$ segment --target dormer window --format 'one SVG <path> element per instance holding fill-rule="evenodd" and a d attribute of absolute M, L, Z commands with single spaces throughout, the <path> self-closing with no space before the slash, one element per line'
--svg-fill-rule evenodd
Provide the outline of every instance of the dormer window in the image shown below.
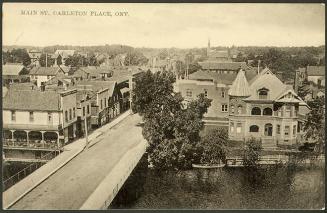
<path fill-rule="evenodd" d="M 269 90 L 265 88 L 261 88 L 263 89 L 258 90 L 258 93 L 259 99 L 268 99 L 268 92 Z"/>

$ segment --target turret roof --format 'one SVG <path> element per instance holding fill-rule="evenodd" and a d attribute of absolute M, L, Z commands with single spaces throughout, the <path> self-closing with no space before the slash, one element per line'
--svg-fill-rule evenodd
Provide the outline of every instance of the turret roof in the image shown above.
<path fill-rule="evenodd" d="M 250 96 L 251 94 L 251 93 L 247 79 L 246 79 L 244 71 L 241 68 L 238 72 L 238 73 L 229 90 L 229 95 L 232 96 L 238 96 L 243 97 Z"/>

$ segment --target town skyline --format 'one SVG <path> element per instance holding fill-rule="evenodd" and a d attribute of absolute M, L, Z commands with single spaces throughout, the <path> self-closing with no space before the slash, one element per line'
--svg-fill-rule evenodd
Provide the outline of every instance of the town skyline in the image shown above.
<path fill-rule="evenodd" d="M 325 44 L 324 28 L 325 22 L 324 5 L 320 4 L 232 4 L 200 4 L 196 7 L 192 4 L 156 4 L 155 8 L 153 4 L 133 5 L 129 4 L 84 4 L 23 4 L 15 5 L 5 2 L 3 12 L 4 18 L 3 27 L 4 31 L 3 38 L 3 45 L 36 46 L 40 47 L 58 45 L 91 46 L 109 44 L 122 44 L 138 48 L 200 48 L 205 47 L 209 38 L 212 46 L 270 46 L 282 47 L 303 46 L 319 46 Z M 56 14 L 61 11 L 111 11 L 113 15 L 115 11 L 128 12 L 128 16 L 120 17 L 94 16 L 50 15 L 46 16 L 34 15 L 21 15 L 22 10 L 27 11 L 35 10 L 39 11 L 46 10 L 51 14 Z"/>

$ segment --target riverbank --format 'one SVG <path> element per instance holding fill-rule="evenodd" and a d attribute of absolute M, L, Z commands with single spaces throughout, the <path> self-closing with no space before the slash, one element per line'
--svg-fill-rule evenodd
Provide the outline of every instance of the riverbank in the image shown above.
<path fill-rule="evenodd" d="M 117 208 L 144 209 L 320 209 L 324 207 L 325 197 L 325 171 L 323 167 L 318 168 L 314 167 L 309 168 L 280 166 L 282 167 L 271 167 L 249 172 L 244 168 L 224 168 L 204 170 L 202 169 L 194 169 L 185 171 L 157 173 L 151 169 L 146 172 L 146 179 L 140 197 L 135 201 L 131 203 L 123 205 Z M 135 180 L 136 182 L 141 180 Z"/>

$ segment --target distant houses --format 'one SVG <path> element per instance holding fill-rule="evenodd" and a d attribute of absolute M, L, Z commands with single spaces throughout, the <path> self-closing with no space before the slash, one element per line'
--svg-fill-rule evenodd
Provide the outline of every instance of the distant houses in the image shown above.
<path fill-rule="evenodd" d="M 65 71 L 60 67 L 59 66 L 49 67 L 42 67 L 39 66 L 32 68 L 29 73 L 31 82 L 36 82 L 36 84 L 39 88 L 44 83 L 48 81 L 54 77 L 61 74 L 64 75 L 65 75 Z"/>
<path fill-rule="evenodd" d="M 2 65 L 2 84 L 3 86 L 7 86 L 12 83 L 26 82 L 29 81 L 29 72 L 27 68 L 26 68 L 21 64 L 12 64 L 8 63 L 4 65 Z"/>

